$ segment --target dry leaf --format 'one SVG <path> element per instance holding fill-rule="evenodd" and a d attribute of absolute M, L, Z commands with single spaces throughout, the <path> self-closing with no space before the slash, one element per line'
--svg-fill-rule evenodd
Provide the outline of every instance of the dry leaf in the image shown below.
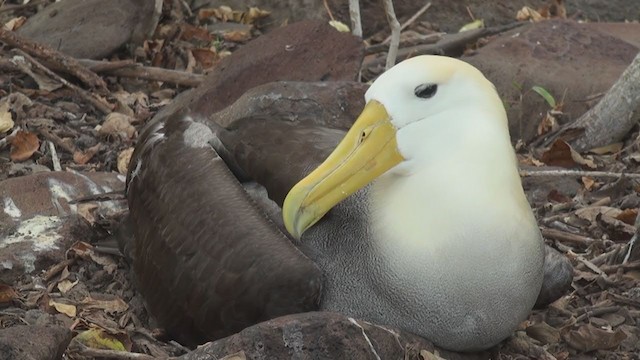
<path fill-rule="evenodd" d="M 249 31 L 237 30 L 233 31 L 231 31 L 225 32 L 222 36 L 225 41 L 242 43 L 247 41 L 251 39 L 251 35 Z"/>
<path fill-rule="evenodd" d="M 108 313 L 122 313 L 128 309 L 128 304 L 118 297 L 108 300 L 101 300 L 95 299 L 91 297 L 86 297 L 82 302 L 83 309 L 98 309 L 103 310 Z"/>
<path fill-rule="evenodd" d="M 599 182 L 596 182 L 593 178 L 585 176 L 581 177 L 581 179 L 584 186 L 587 191 L 592 191 L 596 186 L 597 185 L 599 186 L 603 184 Z"/>
<path fill-rule="evenodd" d="M 485 27 L 483 19 L 477 19 L 472 22 L 466 24 L 459 29 L 460 34 L 461 33 L 466 31 L 480 29 Z"/>
<path fill-rule="evenodd" d="M 204 9 L 199 12 L 199 16 L 208 17 L 213 16 L 224 22 L 231 21 L 239 23 L 248 24 L 253 24 L 258 20 L 267 16 L 270 15 L 270 12 L 254 7 L 249 8 L 249 10 L 244 12 L 232 10 L 229 6 L 220 6 L 219 8 L 211 9 Z"/>
<path fill-rule="evenodd" d="M 67 293 L 70 290 L 76 285 L 78 284 L 79 280 L 72 282 L 70 280 L 66 279 L 61 281 L 57 284 L 57 287 L 60 291 L 63 294 Z"/>
<path fill-rule="evenodd" d="M 627 224 L 630 225 L 635 225 L 635 222 L 638 216 L 638 210 L 639 209 L 636 208 L 632 209 L 628 209 L 622 210 L 622 212 L 616 216 L 614 217 L 618 220 L 622 221 Z"/>
<path fill-rule="evenodd" d="M 126 175 L 127 173 L 129 164 L 134 151 L 134 147 L 130 147 L 120 152 L 117 159 L 117 169 L 120 174 Z"/>
<path fill-rule="evenodd" d="M 590 153 L 593 153 L 599 155 L 613 154 L 617 153 L 621 150 L 623 146 L 623 142 L 618 142 L 620 143 L 615 143 L 600 147 L 589 150 Z"/>
<path fill-rule="evenodd" d="M 96 221 L 94 213 L 98 209 L 98 205 L 94 203 L 82 203 L 77 205 L 77 213 L 86 220 L 89 224 L 93 225 Z"/>
<path fill-rule="evenodd" d="M 10 157 L 12 161 L 19 162 L 27 160 L 37 151 L 40 145 L 39 139 L 36 134 L 28 131 L 21 130 L 16 133 L 15 137 L 11 140 L 11 144 Z"/>
<path fill-rule="evenodd" d="M 6 30 L 10 31 L 14 31 L 21 27 L 25 22 L 26 22 L 27 18 L 23 16 L 19 16 L 21 17 L 16 17 L 10 20 L 6 23 L 4 24 L 3 28 Z"/>
<path fill-rule="evenodd" d="M 102 146 L 103 145 L 99 143 L 83 151 L 79 151 L 74 152 L 73 157 L 74 162 L 81 165 L 87 164 L 93 157 L 96 154 L 101 150 Z"/>
<path fill-rule="evenodd" d="M 66 304 L 54 301 L 55 300 L 49 300 L 49 306 L 51 306 L 55 308 L 58 312 L 66 315 L 72 318 L 76 316 L 77 312 L 77 310 L 76 306 L 70 304 Z"/>
<path fill-rule="evenodd" d="M 597 350 L 613 349 L 628 337 L 619 329 L 613 332 L 599 329 L 590 324 L 580 326 L 577 330 L 569 331 L 564 337 L 569 346 L 579 351 L 586 352 Z"/>
<path fill-rule="evenodd" d="M 180 38 L 185 41 L 199 40 L 208 43 L 214 40 L 214 36 L 205 28 L 198 27 L 188 24 L 184 23 L 180 25 L 181 34 Z"/>
<path fill-rule="evenodd" d="M 17 296 L 16 292 L 14 291 L 12 287 L 4 284 L 0 284 L 0 305 L 5 305 L 12 302 Z"/>
<path fill-rule="evenodd" d="M 419 354 L 422 359 L 425 360 L 444 360 L 444 358 L 440 357 L 436 352 L 435 354 L 429 351 L 425 350 L 420 350 Z"/>
<path fill-rule="evenodd" d="M 127 351 L 127 350 L 121 341 L 116 337 L 108 333 L 101 329 L 96 328 L 92 328 L 81 333 L 77 335 L 74 339 L 84 345 L 91 348 L 108 350 L 123 351 Z"/>
<path fill-rule="evenodd" d="M 0 100 L 0 133 L 4 133 L 12 129 L 14 125 L 13 116 L 10 110 L 10 102 L 8 96 Z"/>
<path fill-rule="evenodd" d="M 605 206 L 590 206 L 588 207 L 582 208 L 575 211 L 576 216 L 580 218 L 588 221 L 592 223 L 595 222 L 598 215 L 613 217 L 614 218 L 619 215 L 622 211 L 616 208 Z"/>
<path fill-rule="evenodd" d="M 545 19 L 544 18 L 544 17 L 537 11 L 531 8 L 531 7 L 526 6 L 519 10 L 516 15 L 516 19 L 519 21 L 523 21 L 530 20 L 534 22 L 538 22 Z"/>
<path fill-rule="evenodd" d="M 538 135 L 542 135 L 547 133 L 551 131 L 556 131 L 559 127 L 559 125 L 556 117 L 553 112 L 549 111 L 548 111 L 543 119 L 538 126 L 537 133 Z"/>
<path fill-rule="evenodd" d="M 574 150 L 569 144 L 562 140 L 556 140 L 549 149 L 542 154 L 541 161 L 550 166 L 558 166 L 566 168 L 573 168 L 579 165 L 585 168 L 594 169 L 597 167 L 592 159 L 584 157 Z"/>
<path fill-rule="evenodd" d="M 345 24 L 339 21 L 334 20 L 330 20 L 332 21 L 329 21 L 329 25 L 333 27 L 340 32 L 349 33 L 350 33 L 350 28 Z"/>
<path fill-rule="evenodd" d="M 107 115 L 102 125 L 98 131 L 99 134 L 105 136 L 117 136 L 123 139 L 130 139 L 134 136 L 136 131 L 134 126 L 131 124 L 134 119 L 122 113 L 113 112 Z"/>
<path fill-rule="evenodd" d="M 202 69 L 207 69 L 213 66 L 218 58 L 217 53 L 213 50 L 209 48 L 195 48 L 191 49 L 191 53 L 198 64 L 200 65 Z"/>

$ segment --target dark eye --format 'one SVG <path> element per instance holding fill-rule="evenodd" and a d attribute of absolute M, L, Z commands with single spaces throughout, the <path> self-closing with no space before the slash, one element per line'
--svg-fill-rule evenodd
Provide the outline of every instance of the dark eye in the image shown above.
<path fill-rule="evenodd" d="M 438 88 L 437 84 L 422 84 L 418 86 L 417 86 L 414 90 L 415 95 L 420 98 L 427 99 L 433 97 L 436 93 Z"/>

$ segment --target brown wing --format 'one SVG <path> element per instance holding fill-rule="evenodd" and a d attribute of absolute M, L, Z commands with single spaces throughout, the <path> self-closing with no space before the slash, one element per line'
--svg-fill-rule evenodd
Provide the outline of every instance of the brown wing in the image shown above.
<path fill-rule="evenodd" d="M 260 321 L 286 314 L 316 309 L 321 287 L 321 275 L 317 267 L 307 258 L 256 208 L 223 161 L 208 144 L 212 133 L 203 125 L 181 116 L 176 116 L 163 123 L 157 123 L 143 134 L 132 160 L 128 181 L 127 193 L 135 236 L 135 256 L 134 267 L 139 287 L 151 311 L 173 336 L 190 345 L 229 335 Z"/>

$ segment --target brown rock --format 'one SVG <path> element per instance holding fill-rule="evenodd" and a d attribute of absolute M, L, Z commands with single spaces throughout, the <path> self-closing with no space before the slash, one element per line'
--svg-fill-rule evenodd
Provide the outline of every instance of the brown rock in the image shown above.
<path fill-rule="evenodd" d="M 122 190 L 124 186 L 124 176 L 115 174 L 102 173 L 42 172 L 17 178 L 11 178 L 0 182 L 0 204 L 3 208 L 0 212 L 0 282 L 11 284 L 22 275 L 45 269 L 64 259 L 64 253 L 72 243 L 81 240 L 86 241 L 91 233 L 90 224 L 76 212 L 79 205 L 69 204 L 71 200 L 102 193 Z M 126 209 L 125 201 L 100 201 L 95 204 L 98 211 L 115 213 Z"/>
<path fill-rule="evenodd" d="M 194 351 L 178 358 L 180 360 L 198 360 L 219 359 L 227 355 L 243 352 L 246 359 L 277 359 L 300 358 L 325 359 L 411 359 L 422 360 L 421 352 L 426 351 L 432 353 L 437 350 L 440 356 L 450 360 L 461 359 L 487 359 L 489 354 L 460 354 L 437 349 L 428 341 L 412 334 L 388 327 L 383 327 L 335 313 L 323 312 L 312 312 L 300 314 L 289 315 L 255 325 L 229 337 L 205 344 Z"/>
<path fill-rule="evenodd" d="M 593 95 L 604 92 L 613 84 L 638 52 L 638 48 L 628 42 L 596 30 L 591 24 L 580 24 L 570 21 L 554 21 L 536 23 L 504 34 L 491 42 L 472 56 L 462 58 L 477 67 L 495 84 L 503 100 L 507 103 L 511 136 L 515 139 L 521 138 L 527 141 L 536 136 L 538 125 L 549 107 L 542 97 L 529 89 L 536 85 L 541 86 L 551 93 L 559 103 L 566 91 L 564 111 L 571 118 L 577 118 L 589 108 L 590 104 L 587 99 Z M 640 32 L 640 24 L 629 24 L 629 31 Z"/>
<path fill-rule="evenodd" d="M 316 21 L 304 21 L 277 29 L 250 42 L 231 55 L 223 59 L 220 63 L 198 88 L 183 93 L 156 115 L 154 121 L 162 120 L 177 112 L 187 108 L 195 115 L 208 116 L 231 104 L 249 89 L 274 81 L 320 81 L 355 80 L 358 73 L 363 55 L 362 41 L 352 35 L 339 32 L 324 22 Z"/>
<path fill-rule="evenodd" d="M 33 326 L 20 325 L 0 330 L 0 360 L 30 359 L 31 360 L 48 360 L 61 359 L 63 354 L 71 339 L 71 331 L 67 328 L 63 327 L 43 326 Z"/>
<path fill-rule="evenodd" d="M 72 57 L 96 59 L 107 56 L 124 45 L 130 42 L 141 44 L 143 40 L 155 30 L 161 12 L 155 8 L 157 2 L 161 7 L 161 1 L 149 0 L 66 0 L 59 2 L 55 2 L 32 17 L 19 29 L 18 33 L 38 42 L 46 44 Z"/>

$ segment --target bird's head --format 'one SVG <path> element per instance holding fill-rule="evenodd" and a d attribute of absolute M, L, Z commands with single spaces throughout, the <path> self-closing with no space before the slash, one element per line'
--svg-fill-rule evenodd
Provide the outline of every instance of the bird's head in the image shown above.
<path fill-rule="evenodd" d="M 505 111 L 493 85 L 474 67 L 460 60 L 439 56 L 419 56 L 401 62 L 380 76 L 365 93 L 366 106 L 342 141 L 321 165 L 292 188 L 285 200 L 283 208 L 284 223 L 288 231 L 297 239 L 335 205 L 390 169 L 400 169 L 402 174 L 410 174 L 420 161 L 426 161 L 439 137 L 455 134 L 458 129 L 471 126 L 496 129 L 500 136 L 508 135 Z M 475 113 L 487 114 L 479 119 L 491 124 L 473 124 L 474 116 L 461 116 Z"/>

